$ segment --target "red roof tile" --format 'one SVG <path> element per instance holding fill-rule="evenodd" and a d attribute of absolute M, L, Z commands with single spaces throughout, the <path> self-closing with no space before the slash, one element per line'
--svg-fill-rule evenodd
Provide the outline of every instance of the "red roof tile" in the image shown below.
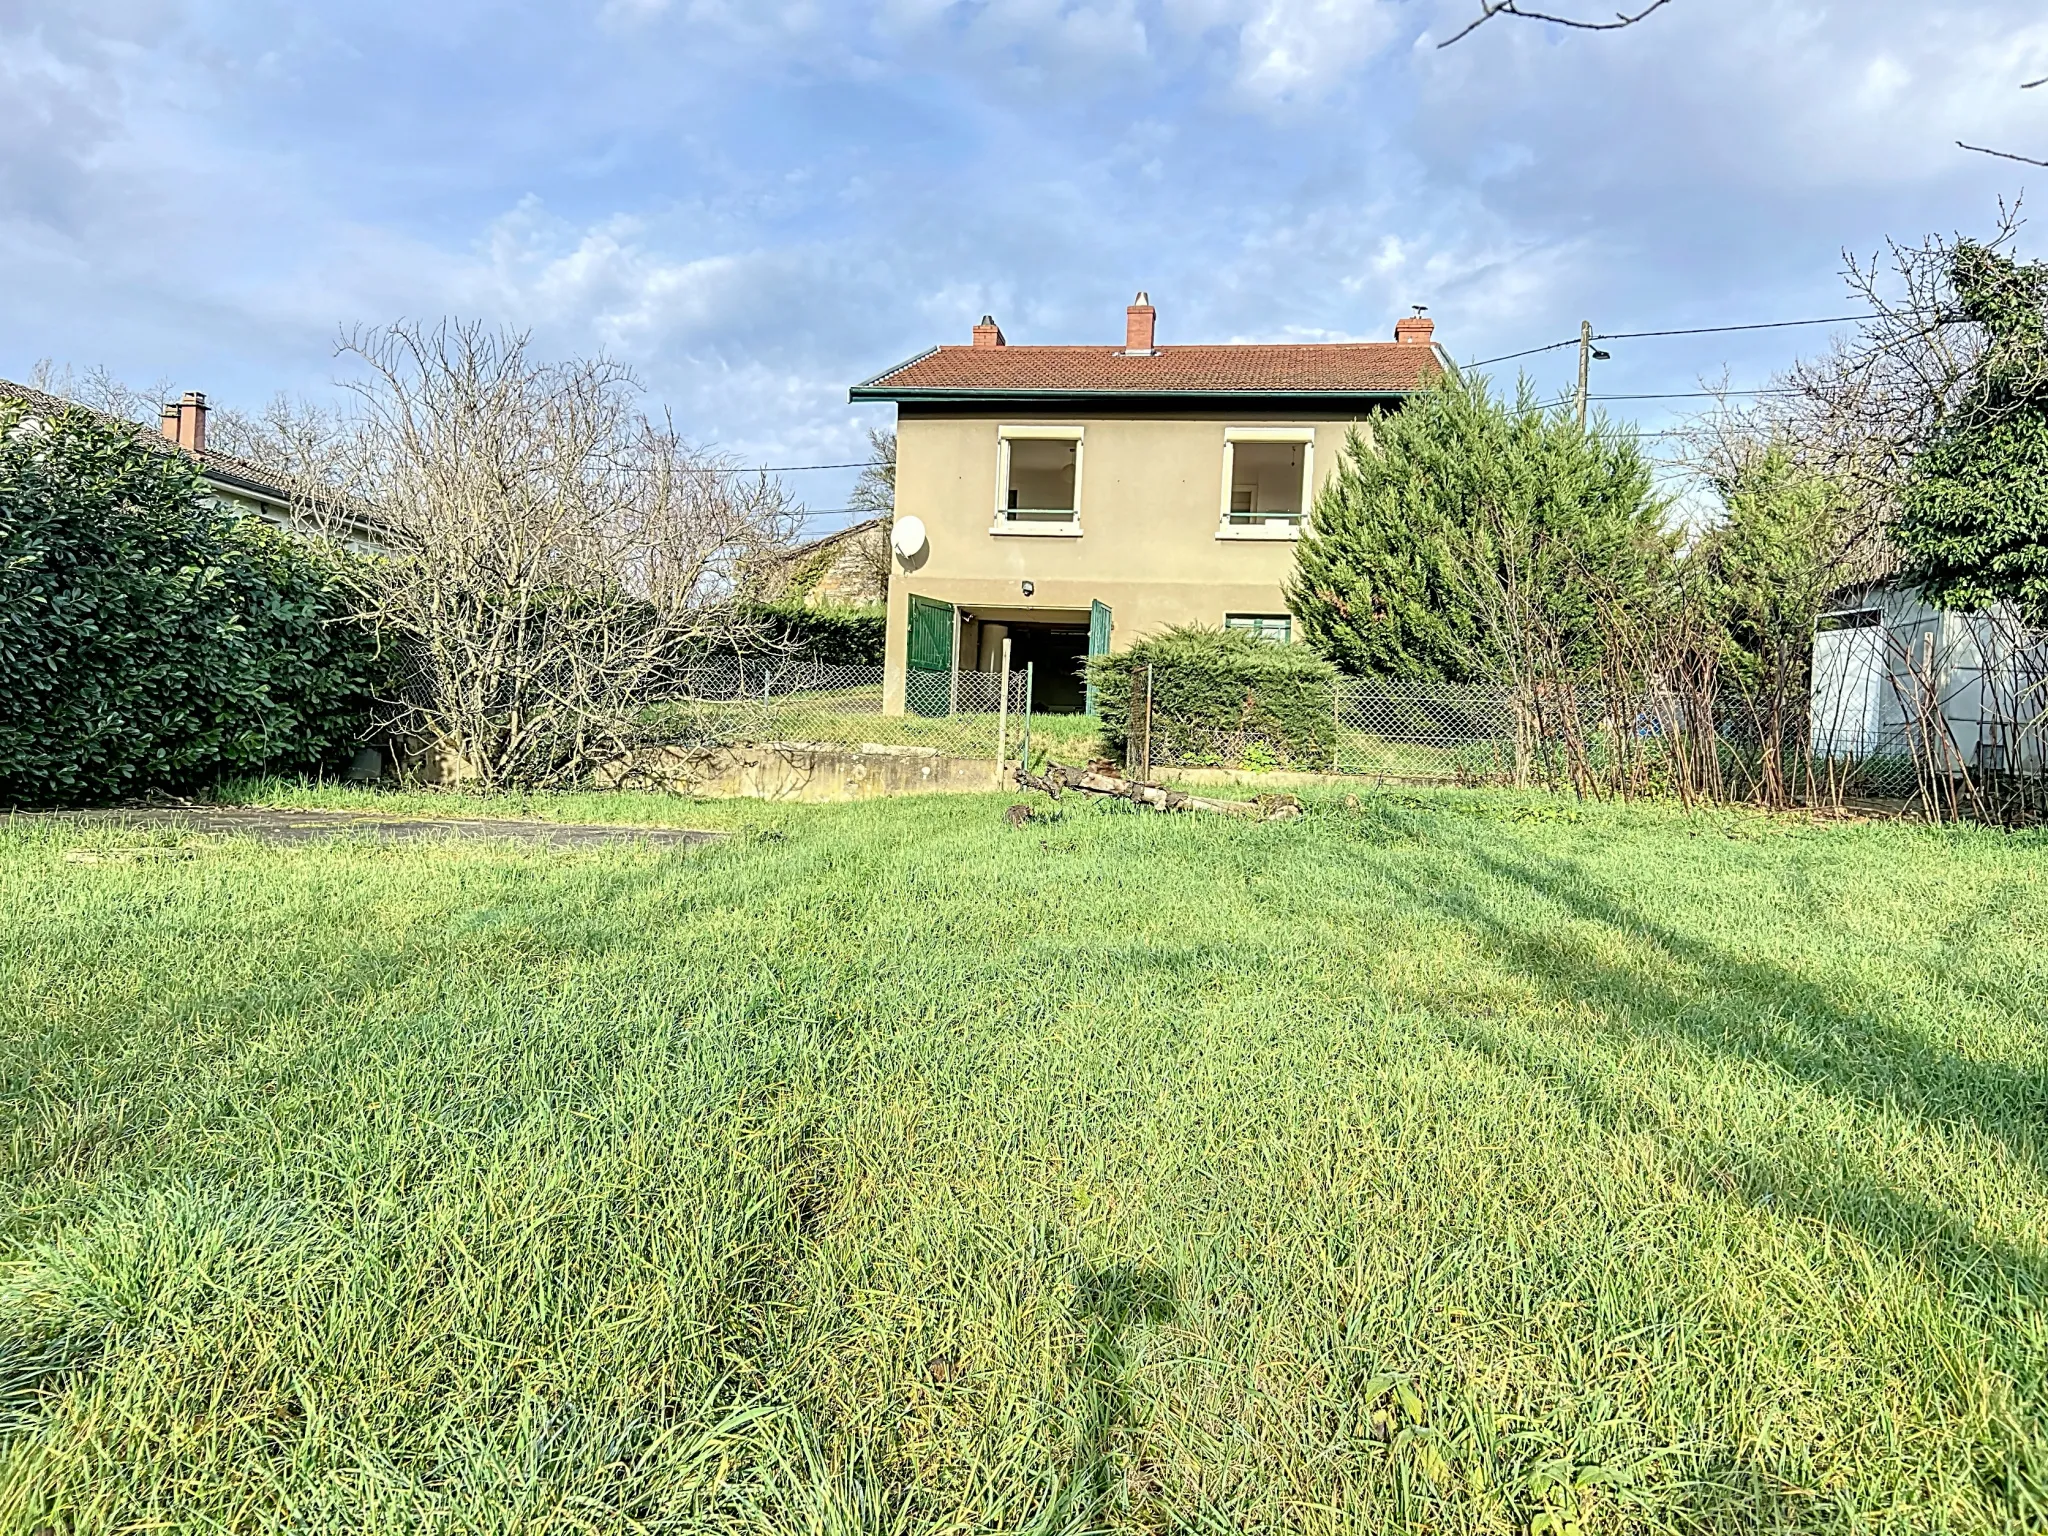
<path fill-rule="evenodd" d="M 1326 394 L 1409 392 L 1424 387 L 1443 371 L 1434 347 L 1414 343 L 1370 343 L 1181 345 L 1162 347 L 1149 356 L 1133 356 L 1118 348 L 1098 346 L 942 346 L 856 388 L 854 397 L 887 399 L 926 393 L 1219 394 L 1297 393 Z"/>

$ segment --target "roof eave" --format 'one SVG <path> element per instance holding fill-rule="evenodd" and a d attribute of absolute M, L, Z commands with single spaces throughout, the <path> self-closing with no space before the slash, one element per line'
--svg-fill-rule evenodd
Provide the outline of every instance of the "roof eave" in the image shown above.
<path fill-rule="evenodd" d="M 899 374 L 935 355 L 941 350 L 940 346 L 934 345 L 855 386 L 850 395 L 853 399 L 863 398 L 860 392 L 880 386 L 883 381 Z"/>
<path fill-rule="evenodd" d="M 1340 399 L 1375 400 L 1404 398 L 1420 392 L 1427 383 L 1397 388 L 1360 389 L 1350 388 L 1273 389 L 1251 388 L 1192 389 L 1181 387 L 1094 389 L 1011 389 L 912 387 L 888 387 L 877 380 L 852 387 L 849 399 L 855 403 L 918 401 L 973 401 L 995 403 L 1017 400 L 1040 402 L 1070 402 L 1176 398 L 1199 399 Z"/>

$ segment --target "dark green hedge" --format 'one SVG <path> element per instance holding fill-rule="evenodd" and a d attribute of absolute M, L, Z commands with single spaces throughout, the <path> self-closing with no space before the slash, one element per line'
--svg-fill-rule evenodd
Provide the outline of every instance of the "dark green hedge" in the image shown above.
<path fill-rule="evenodd" d="M 1244 764 L 1322 770 L 1332 763 L 1336 738 L 1334 711 L 1337 670 L 1302 646 L 1272 644 L 1244 632 L 1189 626 L 1168 630 L 1117 653 L 1091 661 L 1104 744 L 1119 757 L 1128 749 L 1133 681 L 1151 667 L 1153 760 L 1232 766 Z"/>
<path fill-rule="evenodd" d="M 249 518 L 215 508 L 192 460 L 150 445 L 138 432 L 78 409 L 38 418 L 0 402 L 0 737 L 0 804 L 83 804 L 146 792 L 188 790 L 227 776 L 318 771 L 346 764 L 369 730 L 379 662 L 368 634 L 346 620 L 333 566 L 312 549 Z"/>
<path fill-rule="evenodd" d="M 797 603 L 760 605 L 754 612 L 762 625 L 766 644 L 791 650 L 803 659 L 830 665 L 879 666 L 883 663 L 886 635 L 886 610 L 881 607 L 831 607 L 809 608 Z"/>

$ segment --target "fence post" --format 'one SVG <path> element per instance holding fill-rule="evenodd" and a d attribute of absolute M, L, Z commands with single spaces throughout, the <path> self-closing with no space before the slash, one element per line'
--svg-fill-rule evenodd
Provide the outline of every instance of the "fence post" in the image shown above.
<path fill-rule="evenodd" d="M 963 626 L 959 616 L 959 610 L 956 604 L 952 629 L 952 647 L 949 677 L 948 717 L 958 713 L 961 633 Z"/>
<path fill-rule="evenodd" d="M 1341 772 L 1340 757 L 1343 734 L 1343 709 L 1342 692 L 1346 677 L 1340 673 L 1333 682 L 1333 725 L 1332 754 L 1329 765 L 1329 770 L 1332 774 Z"/>
<path fill-rule="evenodd" d="M 1143 721 L 1143 746 L 1140 773 L 1141 780 L 1150 782 L 1152 774 L 1151 737 L 1152 733 L 1154 688 L 1153 683 L 1153 664 L 1147 662 L 1145 672 L 1145 695 Z"/>
<path fill-rule="evenodd" d="M 1009 684 L 1012 641 L 1006 636 L 1003 641 L 1000 662 L 999 689 L 999 724 L 997 750 L 995 759 L 998 788 L 1002 782 L 1006 757 Z"/>
<path fill-rule="evenodd" d="M 1031 718 L 1035 703 L 1035 662 L 1026 662 L 1026 691 L 1020 760 L 1020 766 L 1028 771 L 1030 764 L 1030 736 Z"/>

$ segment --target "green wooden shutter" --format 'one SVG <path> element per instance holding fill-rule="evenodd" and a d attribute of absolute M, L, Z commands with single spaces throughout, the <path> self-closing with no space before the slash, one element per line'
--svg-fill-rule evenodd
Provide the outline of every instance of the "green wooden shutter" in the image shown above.
<path fill-rule="evenodd" d="M 912 595 L 909 600 L 906 690 L 906 706 L 910 713 L 931 716 L 946 715 L 950 701 L 950 673 L 953 663 L 955 612 L 952 604 Z"/>
<path fill-rule="evenodd" d="M 1112 609 L 1097 599 L 1091 605 L 1088 656 L 1092 658 L 1107 654 L 1111 651 Z M 1090 717 L 1098 713 L 1096 689 L 1091 668 L 1086 685 L 1085 711 Z"/>

